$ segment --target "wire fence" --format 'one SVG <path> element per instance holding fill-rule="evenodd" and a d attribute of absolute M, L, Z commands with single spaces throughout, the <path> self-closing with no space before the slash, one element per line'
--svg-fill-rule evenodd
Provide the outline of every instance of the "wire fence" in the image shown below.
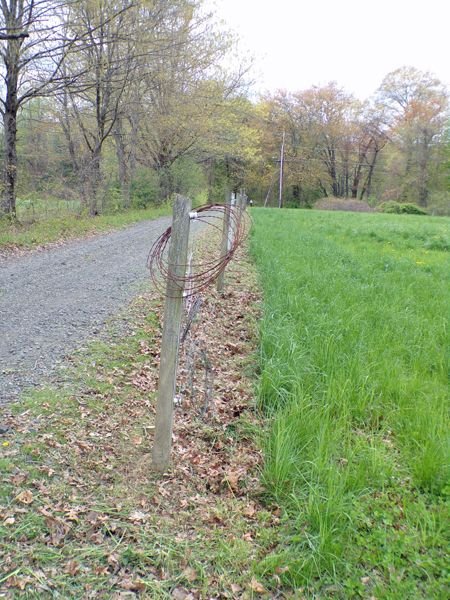
<path fill-rule="evenodd" d="M 151 249 L 148 257 L 147 264 L 152 281 L 156 289 L 163 293 L 166 289 L 167 281 L 170 280 L 183 290 L 185 297 L 194 296 L 205 289 L 216 281 L 220 273 L 224 271 L 227 265 L 233 258 L 237 249 L 243 244 L 250 228 L 250 218 L 247 212 L 238 204 L 210 204 L 199 207 L 191 213 L 191 219 L 208 226 L 217 231 L 222 232 L 222 222 L 227 214 L 229 221 L 229 231 L 227 239 L 227 250 L 223 254 L 218 247 L 216 252 L 212 252 L 205 258 L 200 258 L 197 263 L 190 260 L 185 263 L 176 265 L 183 267 L 183 275 L 175 275 L 175 269 L 169 267 L 168 254 L 169 245 L 172 233 L 172 227 L 167 228 L 165 232 L 156 240 Z"/>
<path fill-rule="evenodd" d="M 173 222 L 154 243 L 149 253 L 147 264 L 154 287 L 161 292 L 165 290 L 165 303 L 159 374 L 158 393 L 153 451 L 153 469 L 164 472 L 169 465 L 171 451 L 174 407 L 182 404 L 185 399 L 190 401 L 191 407 L 196 406 L 197 413 L 204 418 L 210 410 L 214 386 L 212 362 L 205 342 L 200 336 L 192 335 L 192 326 L 199 318 L 203 302 L 202 294 L 210 285 L 222 281 L 218 288 L 219 294 L 223 292 L 224 271 L 238 249 L 244 242 L 250 229 L 251 221 L 246 209 L 247 199 L 244 194 L 237 194 L 224 204 L 209 204 L 190 211 L 190 201 L 182 198 L 175 199 Z M 191 221 L 205 225 L 212 231 L 211 244 L 200 252 L 188 251 L 190 225 Z M 185 377 L 183 386 L 177 395 L 177 376 L 180 346 L 184 353 Z M 200 396 L 200 405 L 195 399 Z"/>

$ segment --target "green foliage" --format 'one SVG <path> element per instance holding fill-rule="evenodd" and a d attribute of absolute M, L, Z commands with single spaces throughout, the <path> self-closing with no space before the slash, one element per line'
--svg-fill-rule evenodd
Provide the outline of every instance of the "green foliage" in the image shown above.
<path fill-rule="evenodd" d="M 252 213 L 255 223 L 251 249 L 260 270 L 265 299 L 261 331 L 259 403 L 272 422 L 265 444 L 266 458 L 263 476 L 269 501 L 281 506 L 286 529 L 285 538 L 260 565 L 262 573 L 281 573 L 282 581 L 295 587 L 306 586 L 312 597 L 348 597 L 413 598 L 443 597 L 444 583 L 445 539 L 444 535 L 446 482 L 448 478 L 448 427 L 445 317 L 449 304 L 449 277 L 444 247 L 430 249 L 433 240 L 445 240 L 449 222 L 423 217 L 418 220 L 387 215 L 256 209 Z"/>
<path fill-rule="evenodd" d="M 225 197 L 225 193 L 229 190 L 230 186 L 234 178 L 233 173 L 230 174 L 225 161 L 214 161 L 210 168 L 210 182 L 208 192 L 208 200 L 211 202 L 222 202 Z"/>
<path fill-rule="evenodd" d="M 401 203 L 394 201 L 387 201 L 380 204 L 376 209 L 380 212 L 394 214 L 404 214 L 427 215 L 428 213 L 426 210 L 412 203 Z"/>
<path fill-rule="evenodd" d="M 73 167 L 68 156 L 67 143 L 62 130 L 57 127 L 53 115 L 54 107 L 50 99 L 36 98 L 27 103 L 19 112 L 17 125 L 20 132 L 17 145 L 18 161 L 18 192 L 21 197 L 31 194 L 36 193 L 41 197 L 52 196 L 64 197 L 67 192 L 72 196 L 76 194 L 75 190 L 71 190 L 65 185 L 74 186 Z"/>
<path fill-rule="evenodd" d="M 174 193 L 182 194 L 190 197 L 194 199 L 204 190 L 206 186 L 204 174 L 200 166 L 191 159 L 186 157 L 182 157 L 173 163 L 173 166 L 158 170 L 144 167 L 140 167 L 137 171 L 132 181 L 131 190 L 132 205 L 136 208 L 145 208 L 149 206 L 159 204 L 163 201 L 165 197 L 169 197 Z"/>
<path fill-rule="evenodd" d="M 193 199 L 195 198 L 205 190 L 206 186 L 205 176 L 201 167 L 192 159 L 188 157 L 181 157 L 172 165 L 171 170 L 173 177 L 175 192 L 189 197 Z"/>
<path fill-rule="evenodd" d="M 158 202 L 159 198 L 159 183 L 157 173 L 153 169 L 141 167 L 136 172 L 132 182 L 131 189 L 132 206 L 135 208 L 145 208 Z"/>
<path fill-rule="evenodd" d="M 403 203 L 399 206 L 401 206 L 401 214 L 410 214 L 423 215 L 427 215 L 428 213 L 426 210 L 412 203 Z"/>
<path fill-rule="evenodd" d="M 317 188 L 295 185 L 293 186 L 289 186 L 284 190 L 283 199 L 285 208 L 312 208 L 314 204 L 323 194 L 321 190 Z M 273 198 L 271 204 L 274 205 L 275 198 Z"/>

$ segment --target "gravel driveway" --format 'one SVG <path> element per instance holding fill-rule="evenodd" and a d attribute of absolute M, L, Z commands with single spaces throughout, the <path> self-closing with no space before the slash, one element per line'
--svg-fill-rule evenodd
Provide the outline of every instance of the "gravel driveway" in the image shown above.
<path fill-rule="evenodd" d="M 17 258 L 0 259 L 0 404 L 11 400 L 27 387 L 36 385 L 56 367 L 70 351 L 80 346 L 83 341 L 99 333 L 107 318 L 119 310 L 132 296 L 136 295 L 147 274 L 146 261 L 149 250 L 153 242 L 170 223 L 169 216 L 152 221 L 142 222 L 126 229 L 88 239 L 76 241 L 63 246 Z"/>

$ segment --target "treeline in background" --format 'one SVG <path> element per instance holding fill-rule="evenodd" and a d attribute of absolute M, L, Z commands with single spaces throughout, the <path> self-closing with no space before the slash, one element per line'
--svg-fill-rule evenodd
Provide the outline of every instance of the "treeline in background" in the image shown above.
<path fill-rule="evenodd" d="M 283 138 L 283 205 L 310 208 L 320 198 L 348 198 L 371 207 L 388 202 L 412 203 L 433 214 L 446 214 L 450 204 L 450 137 L 447 90 L 432 74 L 405 67 L 387 75 L 374 97 L 362 103 L 334 83 L 295 93 L 279 92 L 254 99 L 250 83 L 250 61 L 239 57 L 235 38 L 221 28 L 199 0 L 108 1 L 104 0 L 9 0 L 0 4 L 0 63 L 2 83 L 0 88 L 2 184 L 0 214 L 9 218 L 32 219 L 43 213 L 70 211 L 93 215 L 164 203 L 175 193 L 189 194 L 197 203 L 223 200 L 225 189 L 244 189 L 255 204 L 276 205 L 279 185 L 281 148 Z"/>

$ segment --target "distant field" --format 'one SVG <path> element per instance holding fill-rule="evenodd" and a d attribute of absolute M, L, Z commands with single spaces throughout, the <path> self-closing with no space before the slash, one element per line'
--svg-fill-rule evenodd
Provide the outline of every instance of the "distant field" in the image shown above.
<path fill-rule="evenodd" d="M 277 573 L 283 583 L 304 588 L 308 596 L 330 598 L 446 598 L 445 524 L 448 517 L 448 441 L 447 318 L 449 313 L 450 269 L 450 219 L 392 215 L 256 209 L 251 212 L 255 222 L 251 247 L 259 270 L 265 298 L 261 333 L 259 403 L 271 422 L 266 442 L 265 481 L 269 502 L 279 504 L 286 526 L 284 538 L 260 566 L 262 573 Z"/>

